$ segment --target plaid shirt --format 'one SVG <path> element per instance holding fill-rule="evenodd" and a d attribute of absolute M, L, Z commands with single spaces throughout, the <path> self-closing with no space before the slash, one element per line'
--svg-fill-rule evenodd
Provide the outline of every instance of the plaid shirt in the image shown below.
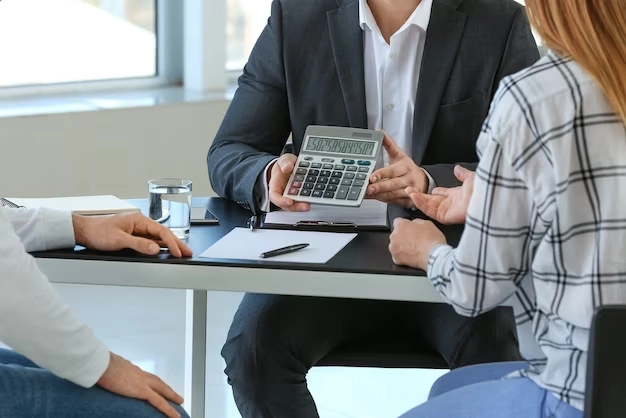
<path fill-rule="evenodd" d="M 477 146 L 481 158 L 477 168 L 473 194 L 468 210 L 465 232 L 457 249 L 439 245 L 429 259 L 428 277 L 443 296 L 461 315 L 474 316 L 491 309 L 511 298 L 516 318 L 522 355 L 530 362 L 530 368 L 509 376 L 527 376 L 562 400 L 583 410 L 589 329 L 594 309 L 603 304 L 626 304 L 626 128 L 594 80 L 573 61 L 550 53 L 533 66 L 502 81 L 482 130 Z"/>

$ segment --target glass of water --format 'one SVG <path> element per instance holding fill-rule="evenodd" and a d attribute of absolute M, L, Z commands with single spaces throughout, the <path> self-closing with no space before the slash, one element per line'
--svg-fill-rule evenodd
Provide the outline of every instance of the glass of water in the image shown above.
<path fill-rule="evenodd" d="M 149 217 L 154 220 L 166 226 L 179 238 L 184 239 L 189 237 L 190 223 L 190 213 L 192 194 L 192 181 L 179 179 L 167 178 L 153 179 L 148 182 L 149 194 Z"/>

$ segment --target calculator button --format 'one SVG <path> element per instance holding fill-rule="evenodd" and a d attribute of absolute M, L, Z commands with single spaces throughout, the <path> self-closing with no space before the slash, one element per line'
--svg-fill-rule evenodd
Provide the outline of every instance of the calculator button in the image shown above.
<path fill-rule="evenodd" d="M 309 156 L 307 156 L 303 158 L 305 159 L 303 160 L 309 161 L 313 160 L 313 157 Z"/>
<path fill-rule="evenodd" d="M 302 186 L 302 182 L 298 181 L 293 181 L 291 185 L 291 187 L 298 188 L 300 188 Z"/>
<path fill-rule="evenodd" d="M 301 174 L 296 174 L 294 177 L 294 181 L 303 181 L 305 180 L 305 176 Z"/>
<path fill-rule="evenodd" d="M 355 175 L 354 173 L 345 173 L 344 177 L 342 178 L 347 179 L 352 179 L 356 176 Z"/>
<path fill-rule="evenodd" d="M 307 173 L 307 169 L 305 168 L 299 168 L 296 170 L 296 174 L 305 175 Z"/>
<path fill-rule="evenodd" d="M 369 172 L 369 168 L 367 167 L 359 167 L 358 170 L 359 172 L 363 172 L 365 173 Z"/>
<path fill-rule="evenodd" d="M 314 187 L 314 183 L 308 182 L 306 183 L 304 183 L 303 188 L 306 189 L 313 189 Z"/>
<path fill-rule="evenodd" d="M 319 183 L 315 184 L 315 190 L 324 190 L 326 186 L 325 184 L 324 184 Z"/>
<path fill-rule="evenodd" d="M 316 182 L 317 178 L 317 176 L 314 176 L 310 175 L 306 177 L 306 182 L 314 182 L 312 183 Z"/>
<path fill-rule="evenodd" d="M 336 178 L 332 177 L 334 178 L 330 178 L 329 183 L 331 185 L 339 185 L 341 181 L 340 182 L 340 178 Z"/>
<path fill-rule="evenodd" d="M 357 174 L 356 175 L 356 179 L 359 180 L 366 180 L 367 176 L 365 174 L 359 173 Z"/>
<path fill-rule="evenodd" d="M 327 184 L 329 179 L 328 177 L 320 177 L 317 179 L 317 183 Z"/>
<path fill-rule="evenodd" d="M 308 175 L 311 176 L 318 176 L 320 174 L 320 170 L 315 169 L 311 169 L 310 171 L 309 169 Z"/>
<path fill-rule="evenodd" d="M 300 196 L 311 196 L 311 190 L 306 189 L 302 189 L 304 190 L 302 190 L 301 189 Z"/>
<path fill-rule="evenodd" d="M 348 166 L 347 169 L 348 172 L 355 172 L 357 171 L 357 167 L 355 166 Z"/>
<path fill-rule="evenodd" d="M 322 160 L 321 161 L 325 163 L 333 163 L 334 161 L 334 159 L 330 158 L 322 158 Z"/>
<path fill-rule="evenodd" d="M 300 191 L 299 188 L 292 188 L 294 187 L 290 188 L 288 194 L 291 195 L 298 195 Z"/>
<path fill-rule="evenodd" d="M 316 169 L 318 169 L 322 167 L 322 164 L 320 163 L 312 163 L 311 166 L 311 168 Z"/>
<path fill-rule="evenodd" d="M 342 159 L 341 162 L 343 164 L 354 164 L 355 162 L 354 160 L 350 159 Z"/>
<path fill-rule="evenodd" d="M 328 170 L 332 170 L 333 168 L 333 164 L 324 164 L 322 167 L 323 169 Z"/>
<path fill-rule="evenodd" d="M 355 186 L 351 187 L 349 192 L 348 195 L 348 200 L 352 200 L 354 201 L 358 200 L 359 197 L 362 189 L 361 187 L 353 187 Z"/>
<path fill-rule="evenodd" d="M 330 177 L 331 173 L 331 171 L 327 170 L 323 170 L 320 172 L 320 176 L 323 177 Z"/>
<path fill-rule="evenodd" d="M 338 171 L 334 171 L 332 174 L 332 177 L 335 178 L 341 178 L 343 176 L 343 172 Z"/>
<path fill-rule="evenodd" d="M 344 179 L 341 183 L 342 186 L 351 186 L 352 184 L 352 180 L 348 179 Z"/>
<path fill-rule="evenodd" d="M 364 166 L 369 166 L 371 165 L 371 161 L 364 160 L 360 160 L 356 163 L 359 165 Z"/>
<path fill-rule="evenodd" d="M 364 185 L 364 181 L 362 180 L 354 180 L 353 185 L 356 186 L 362 187 Z"/>
<path fill-rule="evenodd" d="M 321 198 L 323 195 L 323 191 L 319 190 L 314 190 L 312 194 L 313 197 L 317 197 Z"/>
<path fill-rule="evenodd" d="M 323 196 L 324 198 L 328 198 L 331 199 L 335 197 L 335 192 L 333 191 L 326 191 Z"/>
<path fill-rule="evenodd" d="M 337 189 L 337 185 L 329 184 L 326 189 L 328 191 L 336 191 Z"/>
<path fill-rule="evenodd" d="M 337 192 L 336 199 L 345 200 L 349 191 L 350 188 L 347 186 L 340 186 Z"/>
<path fill-rule="evenodd" d="M 305 161 L 301 161 L 298 166 L 301 167 L 309 167 L 310 163 Z"/>
<path fill-rule="evenodd" d="M 345 170 L 345 166 L 343 165 L 335 165 L 334 168 L 335 170 L 339 170 L 341 171 Z"/>

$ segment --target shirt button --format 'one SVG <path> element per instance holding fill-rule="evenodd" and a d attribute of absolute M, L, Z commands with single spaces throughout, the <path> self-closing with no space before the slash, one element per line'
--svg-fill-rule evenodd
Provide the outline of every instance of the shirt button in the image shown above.
<path fill-rule="evenodd" d="M 390 59 L 392 59 L 392 60 L 396 58 L 397 56 L 396 52 L 391 52 L 389 55 Z"/>
<path fill-rule="evenodd" d="M 385 107 L 389 110 L 393 110 L 395 106 L 393 105 L 395 104 L 389 104 Z"/>

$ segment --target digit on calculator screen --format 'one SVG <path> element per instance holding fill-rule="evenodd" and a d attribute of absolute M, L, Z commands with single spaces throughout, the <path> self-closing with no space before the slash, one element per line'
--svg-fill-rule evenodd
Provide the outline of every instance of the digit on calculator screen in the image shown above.
<path fill-rule="evenodd" d="M 372 156 L 375 148 L 375 142 L 369 141 L 348 140 L 331 138 L 317 137 L 309 137 L 305 150 L 310 151 L 345 154 Z"/>

